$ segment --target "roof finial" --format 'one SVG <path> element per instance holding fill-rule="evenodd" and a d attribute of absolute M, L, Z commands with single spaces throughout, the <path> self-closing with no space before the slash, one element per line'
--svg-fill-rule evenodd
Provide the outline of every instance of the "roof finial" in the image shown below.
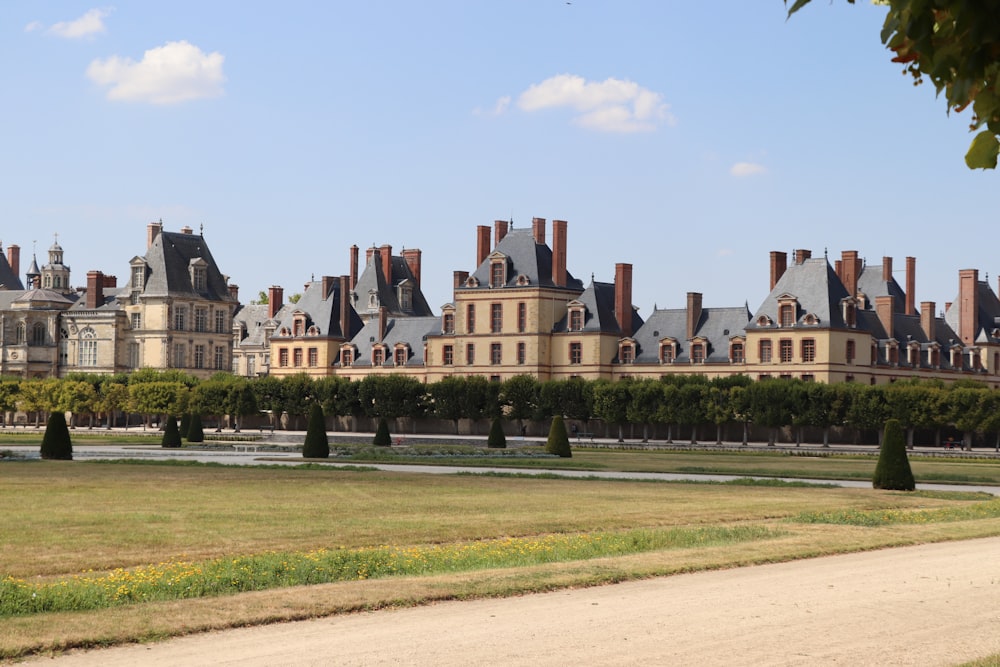
<path fill-rule="evenodd" d="M 200 223 L 199 230 L 200 235 L 204 236 L 203 235 L 204 227 L 204 223 Z"/>

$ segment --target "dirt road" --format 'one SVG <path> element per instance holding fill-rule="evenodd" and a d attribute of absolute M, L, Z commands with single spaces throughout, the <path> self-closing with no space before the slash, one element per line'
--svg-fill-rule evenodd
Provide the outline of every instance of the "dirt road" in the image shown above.
<path fill-rule="evenodd" d="M 504 599 L 446 603 L 419 608 L 361 614 L 192 636 L 154 644 L 79 653 L 29 662 L 57 667 L 145 665 L 236 665 L 240 667 L 338 665 L 766 665 L 950 665 L 1000 652 L 1000 537 L 887 550 L 715 572 L 706 572 L 602 587 Z"/>

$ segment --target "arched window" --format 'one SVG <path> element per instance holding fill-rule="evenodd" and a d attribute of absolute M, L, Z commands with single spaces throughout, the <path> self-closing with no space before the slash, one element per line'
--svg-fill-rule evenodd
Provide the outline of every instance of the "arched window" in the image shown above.
<path fill-rule="evenodd" d="M 24 322 L 19 322 L 16 327 L 15 332 L 15 344 L 20 345 L 24 345 L 26 338 L 26 327 Z"/>
<path fill-rule="evenodd" d="M 35 346 L 43 346 L 46 342 L 46 327 L 44 323 L 40 322 L 37 322 L 32 325 L 31 334 L 30 345 Z"/>
<path fill-rule="evenodd" d="M 87 327 L 80 331 L 79 338 L 80 338 L 79 347 L 79 366 L 84 367 L 92 367 L 97 366 L 97 336 L 95 331 L 91 327 Z"/>

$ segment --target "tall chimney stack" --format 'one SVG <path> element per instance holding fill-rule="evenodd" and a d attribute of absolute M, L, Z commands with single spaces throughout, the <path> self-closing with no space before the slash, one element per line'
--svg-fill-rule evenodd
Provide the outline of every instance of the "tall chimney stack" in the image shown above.
<path fill-rule="evenodd" d="M 978 311 L 978 269 L 966 269 L 960 271 L 959 308 L 959 329 L 958 334 L 963 344 L 970 346 L 975 343 L 976 327 Z"/>
<path fill-rule="evenodd" d="M 321 300 L 326 301 L 331 295 L 336 279 L 331 276 L 322 276 L 321 281 Z"/>
<path fill-rule="evenodd" d="M 162 220 L 158 222 L 152 222 L 147 225 L 147 249 L 150 248 L 157 237 L 162 231 L 163 227 Z"/>
<path fill-rule="evenodd" d="M 358 276 L 359 247 L 355 244 L 350 247 L 350 256 L 349 261 L 350 265 L 349 269 L 350 289 L 354 290 L 357 284 Z"/>
<path fill-rule="evenodd" d="M 688 340 L 693 339 L 702 315 L 702 294 L 694 292 L 687 292 L 687 311 L 686 334 Z"/>
<path fill-rule="evenodd" d="M 920 315 L 921 327 L 928 341 L 933 342 L 936 338 L 936 320 L 935 313 L 936 303 L 932 301 L 925 301 L 920 304 L 921 308 Z"/>
<path fill-rule="evenodd" d="M 100 271 L 92 270 L 87 273 L 86 307 L 89 309 L 95 309 L 104 304 L 104 279 L 103 275 Z"/>
<path fill-rule="evenodd" d="M 795 264 L 800 265 L 806 260 L 811 258 L 811 250 L 805 249 L 797 249 L 795 252 Z"/>
<path fill-rule="evenodd" d="M 842 261 L 841 265 L 843 274 L 842 281 L 850 297 L 857 296 L 859 271 L 859 260 L 857 251 L 842 251 Z"/>
<path fill-rule="evenodd" d="M 567 260 L 567 222 L 562 220 L 553 220 L 552 227 L 552 281 L 554 285 L 561 287 L 565 287 L 567 283 L 567 272 L 566 268 Z"/>
<path fill-rule="evenodd" d="M 490 254 L 490 227 L 483 225 L 477 226 L 477 255 L 476 265 L 477 267 L 483 263 Z"/>
<path fill-rule="evenodd" d="M 421 261 L 422 251 L 419 249 L 404 249 L 401 254 L 409 269 L 413 275 L 417 286 L 419 289 L 421 282 Z"/>
<path fill-rule="evenodd" d="M 622 337 L 631 337 L 633 333 L 632 326 L 633 315 L 632 292 L 632 264 L 618 263 L 616 267 L 614 288 L 615 292 L 615 314 Z"/>
<path fill-rule="evenodd" d="M 453 276 L 453 288 L 457 289 L 458 288 L 463 287 L 470 274 L 466 271 L 454 271 Z"/>
<path fill-rule="evenodd" d="M 283 288 L 279 286 L 271 286 L 268 290 L 268 318 L 273 319 L 281 308 L 283 304 Z"/>
<path fill-rule="evenodd" d="M 494 223 L 495 230 L 494 245 L 498 245 L 508 233 L 509 229 L 509 225 L 508 221 L 500 220 L 496 220 Z"/>
<path fill-rule="evenodd" d="M 230 298 L 235 302 L 239 302 L 239 285 L 231 283 L 227 286 Z"/>
<path fill-rule="evenodd" d="M 915 314 L 915 258 L 909 255 L 906 259 L 906 275 L 905 279 L 906 283 L 905 312 L 909 315 Z"/>
<path fill-rule="evenodd" d="M 387 284 L 392 285 L 393 283 L 392 266 L 392 246 L 386 244 L 379 248 L 382 264 L 382 272 Z"/>
<path fill-rule="evenodd" d="M 770 284 L 769 291 L 773 290 L 775 286 L 786 270 L 787 266 L 787 253 L 778 251 L 771 251 L 770 256 Z"/>
<path fill-rule="evenodd" d="M 388 321 L 388 309 L 384 306 L 380 306 L 378 313 L 378 342 L 383 342 L 386 334 Z"/>
<path fill-rule="evenodd" d="M 19 278 L 20 270 L 20 266 L 19 262 L 20 254 L 20 246 L 13 244 L 8 246 L 7 253 L 8 264 L 10 265 L 13 275 L 18 276 Z"/>
<path fill-rule="evenodd" d="M 894 299 L 892 296 L 884 295 L 875 297 L 875 307 L 876 313 L 885 331 L 888 338 L 893 338 L 894 334 L 893 323 L 893 309 Z"/>
<path fill-rule="evenodd" d="M 187 235 L 192 235 L 193 233 L 193 229 L 189 226 L 183 226 L 180 231 L 184 234 Z"/>
<path fill-rule="evenodd" d="M 546 240 L 546 220 L 543 218 L 536 218 L 538 217 L 532 219 L 532 228 L 534 239 L 537 244 L 545 244 Z"/>
<path fill-rule="evenodd" d="M 893 262 L 893 258 L 884 255 L 882 265 L 882 280 L 885 282 L 892 282 Z"/>

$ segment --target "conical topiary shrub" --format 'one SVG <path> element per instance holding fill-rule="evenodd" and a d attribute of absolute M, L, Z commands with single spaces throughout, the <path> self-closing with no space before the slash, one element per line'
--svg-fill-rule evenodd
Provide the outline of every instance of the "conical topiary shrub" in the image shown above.
<path fill-rule="evenodd" d="M 179 426 L 179 432 L 183 438 L 187 438 L 190 428 L 191 414 L 186 412 L 182 414 Z"/>
<path fill-rule="evenodd" d="M 303 458 L 328 458 L 330 452 L 328 439 L 325 424 L 325 417 L 321 406 L 317 403 L 313 403 L 310 413 L 308 425 L 303 447 Z"/>
<path fill-rule="evenodd" d="M 190 418 L 190 423 L 187 435 L 187 439 L 189 443 L 202 443 L 204 440 L 204 433 L 201 415 L 197 413 L 193 413 Z"/>
<path fill-rule="evenodd" d="M 72 460 L 72 444 L 64 413 L 60 411 L 54 411 L 49 415 L 41 446 L 40 454 L 42 459 Z"/>
<path fill-rule="evenodd" d="M 492 422 L 488 438 L 488 448 L 506 448 L 506 438 L 503 430 L 501 421 L 499 418 L 495 418 Z"/>
<path fill-rule="evenodd" d="M 915 488 L 915 481 L 906 452 L 904 432 L 898 420 L 891 419 L 886 422 L 881 450 L 873 477 L 873 487 L 877 489 L 913 491 Z"/>
<path fill-rule="evenodd" d="M 178 448 L 182 445 L 181 437 L 176 418 L 172 415 L 167 415 L 163 436 L 161 440 L 161 446 L 165 448 Z"/>
<path fill-rule="evenodd" d="M 391 446 L 392 443 L 387 422 L 384 417 L 379 419 L 379 420 L 373 442 L 374 446 Z"/>
<path fill-rule="evenodd" d="M 567 458 L 572 456 L 569 439 L 562 416 L 557 414 L 553 419 L 545 448 L 548 453 Z"/>

